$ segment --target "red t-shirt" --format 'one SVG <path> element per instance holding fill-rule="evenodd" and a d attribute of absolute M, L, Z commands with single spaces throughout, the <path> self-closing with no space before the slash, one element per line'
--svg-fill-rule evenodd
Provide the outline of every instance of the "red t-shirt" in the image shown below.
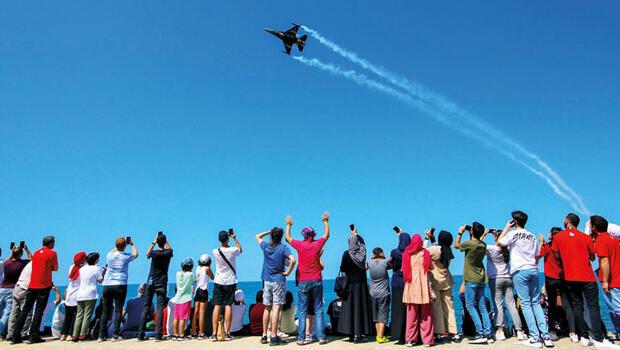
<path fill-rule="evenodd" d="M 35 252 L 32 257 L 32 267 L 31 280 L 28 288 L 37 289 L 43 289 L 52 287 L 53 284 L 52 279 L 52 272 L 57 271 L 58 267 L 57 253 L 47 247 L 43 247 Z"/>
<path fill-rule="evenodd" d="M 607 233 L 600 233 L 596 239 L 595 246 L 596 255 L 600 258 L 605 257 L 609 259 L 610 270 L 609 283 L 609 288 L 620 288 L 620 242 Z M 599 270 L 599 280 L 603 282 L 602 270 Z"/>
<path fill-rule="evenodd" d="M 579 282 L 597 282 L 590 261 L 590 254 L 594 254 L 594 245 L 590 236 L 575 229 L 567 229 L 555 235 L 553 239 L 552 248 L 553 252 L 559 252 L 564 272 L 564 278 L 566 281 Z"/>
<path fill-rule="evenodd" d="M 256 303 L 252 308 L 249 314 L 249 319 L 250 323 L 249 326 L 250 330 L 250 334 L 254 336 L 258 336 L 262 335 L 263 328 L 262 321 L 263 314 L 266 306 L 262 303 Z"/>
<path fill-rule="evenodd" d="M 291 244 L 298 252 L 298 258 L 299 262 L 298 267 L 298 281 L 303 281 L 322 280 L 322 270 L 320 260 L 323 247 L 326 241 L 324 237 L 317 240 L 313 240 L 307 239 L 302 241 L 298 240 L 292 240 Z"/>
<path fill-rule="evenodd" d="M 563 279 L 563 270 L 561 265 L 555 257 L 551 248 L 551 244 L 544 244 L 541 248 L 540 253 L 541 257 L 544 257 L 544 276 L 555 279 Z"/>

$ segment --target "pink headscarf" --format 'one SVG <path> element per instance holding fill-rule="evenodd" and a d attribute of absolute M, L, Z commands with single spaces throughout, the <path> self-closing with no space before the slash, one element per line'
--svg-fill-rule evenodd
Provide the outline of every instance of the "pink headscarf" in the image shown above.
<path fill-rule="evenodd" d="M 431 261 L 430 253 L 427 250 L 423 248 L 423 240 L 419 234 L 414 234 L 409 245 L 403 253 L 402 262 L 402 269 L 403 275 L 405 282 L 411 282 L 412 278 L 411 256 L 415 254 L 421 250 L 423 251 L 423 263 L 424 273 L 427 274 L 430 267 Z"/>

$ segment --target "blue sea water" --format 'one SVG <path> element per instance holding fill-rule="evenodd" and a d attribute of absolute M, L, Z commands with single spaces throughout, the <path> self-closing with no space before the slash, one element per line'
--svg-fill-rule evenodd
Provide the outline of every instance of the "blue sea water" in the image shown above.
<path fill-rule="evenodd" d="M 258 291 L 262 289 L 262 281 L 252 281 L 250 282 L 238 282 L 238 288 L 243 290 L 245 295 L 245 303 L 249 305 L 255 303 L 255 298 Z M 453 276 L 456 282 L 453 288 L 454 302 L 454 306 L 458 325 L 460 330 L 460 326 L 462 322 L 462 311 L 464 306 L 458 297 L 459 293 L 459 289 L 462 281 L 462 276 Z M 335 280 L 323 280 L 324 298 L 324 309 L 326 314 L 328 303 L 337 298 L 334 289 L 334 284 Z M 608 330 L 613 330 L 613 326 L 610 319 L 607 307 L 602 297 L 602 293 L 599 293 L 599 301 L 601 312 L 601 317 Z M 136 297 L 139 284 L 130 284 L 128 287 L 128 293 L 127 300 Z M 295 299 L 297 299 L 297 290 L 294 281 L 288 281 L 287 286 L 288 290 L 293 292 Z M 174 294 L 175 283 L 169 285 L 168 293 L 171 298 Z M 46 316 L 44 321 L 48 326 L 51 325 L 52 313 Z M 244 323 L 249 323 L 247 311 L 244 317 Z M 540 274 L 541 287 L 544 282 L 544 275 Z M 210 286 L 209 295 L 213 295 L 212 290 L 213 286 L 211 282 Z M 485 294 L 490 298 L 490 292 L 487 287 Z M 59 287 L 61 294 L 66 287 Z M 52 295 L 49 301 L 53 301 Z"/>

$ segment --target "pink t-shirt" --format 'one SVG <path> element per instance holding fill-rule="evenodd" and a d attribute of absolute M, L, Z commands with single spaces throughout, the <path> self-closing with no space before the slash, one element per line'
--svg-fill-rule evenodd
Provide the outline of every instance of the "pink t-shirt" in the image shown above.
<path fill-rule="evenodd" d="M 298 252 L 298 258 L 299 262 L 298 269 L 298 280 L 303 281 L 322 280 L 321 266 L 320 262 L 321 252 L 326 241 L 324 237 L 317 240 L 292 240 L 291 244 Z"/>

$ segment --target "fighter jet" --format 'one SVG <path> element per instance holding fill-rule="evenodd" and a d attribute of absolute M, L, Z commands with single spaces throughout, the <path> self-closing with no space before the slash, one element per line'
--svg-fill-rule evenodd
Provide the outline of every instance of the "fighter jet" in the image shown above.
<path fill-rule="evenodd" d="M 293 45 L 297 45 L 300 52 L 303 51 L 307 35 L 304 35 L 298 38 L 297 33 L 300 26 L 293 23 L 293 27 L 288 30 L 284 32 L 274 30 L 266 28 L 264 30 L 272 34 L 282 40 L 285 48 L 283 52 L 290 55 L 291 50 Z"/>

